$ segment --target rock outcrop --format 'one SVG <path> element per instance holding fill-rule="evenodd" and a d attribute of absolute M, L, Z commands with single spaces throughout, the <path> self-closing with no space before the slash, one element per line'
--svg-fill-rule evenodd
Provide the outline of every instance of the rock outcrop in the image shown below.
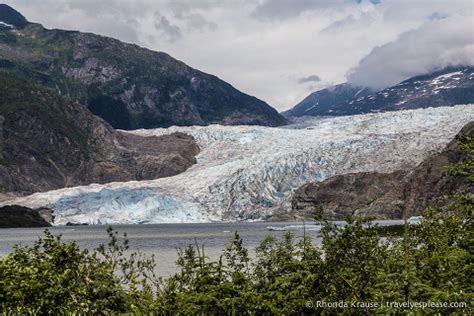
<path fill-rule="evenodd" d="M 292 200 L 292 212 L 286 216 L 289 218 L 309 218 L 313 216 L 312 212 L 317 212 L 318 208 L 323 208 L 325 218 L 330 219 L 342 219 L 348 215 L 353 215 L 358 210 L 365 207 L 381 197 L 388 192 L 400 182 L 406 174 L 406 171 L 397 171 L 390 173 L 362 172 L 335 176 L 321 182 L 314 182 L 303 186 L 297 190 Z"/>
<path fill-rule="evenodd" d="M 15 205 L 10 205 L 6 206 L 0 207 L 0 228 L 7 228 L 30 227 L 47 227 L 52 226 L 53 218 L 51 210 L 42 208 L 43 209 L 33 209 L 21 206 Z"/>
<path fill-rule="evenodd" d="M 292 199 L 292 209 L 289 217 L 299 218 L 308 216 L 317 207 L 321 207 L 324 211 L 326 216 L 336 219 L 342 219 L 345 215 L 368 216 L 373 216 L 380 219 L 401 219 L 404 211 L 408 211 L 409 216 L 418 215 L 425 207 L 436 206 L 441 196 L 457 193 L 474 193 L 474 187 L 463 178 L 451 175 L 447 170 L 447 166 L 455 164 L 467 159 L 468 154 L 459 149 L 459 139 L 464 136 L 474 137 L 474 121 L 465 126 L 453 141 L 449 143 L 443 151 L 426 159 L 410 172 L 401 171 L 388 174 L 374 173 L 360 173 L 340 175 L 321 182 L 307 184 L 299 188 L 295 193 Z"/>
<path fill-rule="evenodd" d="M 28 23 L 20 28 L 14 27 L 0 28 L 0 67 L 32 81 L 56 89 L 59 93 L 88 106 L 91 111 L 105 120 L 115 128 L 124 129 L 151 128 L 158 127 L 218 124 L 231 125 L 258 125 L 275 126 L 285 124 L 286 120 L 274 109 L 264 102 L 239 91 L 226 82 L 214 76 L 192 68 L 162 52 L 157 52 L 110 38 L 88 33 L 55 29 L 49 30 L 36 23 Z M 0 7 L 0 18 L 13 10 L 7 6 Z"/>
<path fill-rule="evenodd" d="M 114 181 L 145 180 L 175 175 L 185 170 L 195 163 L 195 155 L 199 152 L 199 148 L 192 137 L 181 133 L 176 133 L 159 137 L 142 137 L 114 130 L 110 125 L 89 112 L 85 106 L 59 95 L 54 90 L 39 87 L 0 70 L 0 191 L 7 192 L 29 193 L 92 183 L 106 183 Z"/>

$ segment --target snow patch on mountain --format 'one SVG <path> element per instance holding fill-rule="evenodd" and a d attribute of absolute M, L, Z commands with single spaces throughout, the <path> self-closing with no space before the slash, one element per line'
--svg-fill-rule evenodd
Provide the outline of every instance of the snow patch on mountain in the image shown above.
<path fill-rule="evenodd" d="M 435 78 L 436 81 L 436 79 L 449 78 L 455 76 L 461 76 L 463 74 L 462 71 L 454 71 L 456 72 L 446 73 L 448 74 L 443 74 Z"/>
<path fill-rule="evenodd" d="M 0 27 L 14 28 L 14 26 L 10 24 L 6 23 L 2 21 L 0 21 Z"/>
<path fill-rule="evenodd" d="M 334 175 L 367 171 L 390 172 L 398 169 L 414 167 L 429 155 L 442 149 L 466 123 L 474 120 L 474 105 L 461 105 L 452 107 L 443 107 L 339 117 L 302 120 L 292 125 L 276 128 L 257 126 L 225 126 L 217 125 L 167 128 L 130 131 L 139 135 L 162 135 L 177 132 L 184 132 L 195 137 L 201 149 L 196 165 L 181 174 L 171 177 L 148 181 L 136 181 L 69 188 L 36 194 L 10 201 L 3 204 L 16 204 L 32 207 L 51 207 L 54 211 L 56 224 L 64 224 L 69 221 L 94 224 L 123 223 L 204 222 L 227 220 L 257 220 L 264 219 L 277 209 L 287 207 L 293 191 L 305 183 L 323 180 Z"/>

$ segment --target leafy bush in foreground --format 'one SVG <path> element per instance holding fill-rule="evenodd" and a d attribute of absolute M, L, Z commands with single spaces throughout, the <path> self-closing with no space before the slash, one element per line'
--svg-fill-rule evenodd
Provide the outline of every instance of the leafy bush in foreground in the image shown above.
<path fill-rule="evenodd" d="M 128 257 L 124 256 L 124 252 L 128 247 L 126 239 L 123 244 L 118 242 L 117 233 L 108 228 L 110 240 L 107 248 L 102 246 L 92 252 L 81 250 L 75 242 L 69 243 L 61 242 L 61 237 L 52 235 L 47 229 L 32 247 L 15 247 L 14 251 L 5 258 L 0 261 L 0 309 L 3 313 L 26 314 L 61 314 L 74 311 L 91 313 L 133 310 L 141 302 L 149 297 L 150 284 L 144 284 L 148 276 L 145 271 L 152 264 L 151 260 L 135 259 L 140 255 L 135 253 Z"/>
<path fill-rule="evenodd" d="M 119 243 L 115 232 L 109 230 L 111 241 L 108 247 L 103 247 L 91 252 L 79 249 L 76 243 L 65 243 L 48 231 L 31 247 L 17 248 L 8 256 L 0 261 L 0 310 L 5 314 L 48 314 L 132 312 L 157 312 L 161 314 L 236 314 L 330 314 L 337 313 L 355 314 L 395 312 L 388 306 L 332 308 L 317 307 L 318 301 L 355 303 L 382 302 L 465 302 L 469 304 L 463 308 L 425 309 L 421 311 L 442 313 L 455 312 L 467 313 L 472 312 L 472 242 L 472 221 L 462 209 L 457 208 L 440 213 L 428 209 L 420 225 L 409 228 L 405 238 L 380 238 L 375 225 L 361 220 L 351 221 L 345 226 L 337 226 L 327 223 L 323 230 L 323 244 L 321 249 L 313 246 L 307 235 L 297 238 L 291 233 L 286 233 L 281 241 L 267 236 L 256 250 L 256 257 L 251 259 L 237 231 L 218 260 L 208 262 L 200 246 L 190 246 L 179 253 L 179 272 L 165 280 L 153 277 L 153 259 L 143 259 L 137 254 L 130 256 L 124 254 L 128 243 Z"/>

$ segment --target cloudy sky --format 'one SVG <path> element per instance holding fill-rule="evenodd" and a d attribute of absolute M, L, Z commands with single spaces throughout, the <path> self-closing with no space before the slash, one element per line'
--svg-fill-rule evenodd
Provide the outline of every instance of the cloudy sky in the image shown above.
<path fill-rule="evenodd" d="M 468 0 L 298 0 L 189 0 L 185 1 L 159 0 L 8 0 L 4 1 L 18 10 L 31 21 L 42 23 L 45 27 L 87 31 L 109 36 L 152 49 L 166 52 L 191 66 L 216 75 L 243 91 L 264 100 L 279 110 L 289 109 L 311 92 L 331 85 L 348 81 L 355 84 L 382 88 L 412 76 L 449 65 L 474 64 L 474 0 Z"/>

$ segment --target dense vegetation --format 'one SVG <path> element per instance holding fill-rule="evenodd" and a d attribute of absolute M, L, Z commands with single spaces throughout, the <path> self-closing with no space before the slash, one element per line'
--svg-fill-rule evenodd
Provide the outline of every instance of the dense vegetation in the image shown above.
<path fill-rule="evenodd" d="M 128 248 L 127 238 L 120 240 L 115 232 L 109 227 L 110 243 L 91 252 L 80 249 L 76 243 L 65 243 L 48 231 L 31 247 L 18 247 L 9 255 L 0 261 L 0 309 L 5 314 L 37 314 L 135 312 L 156 312 L 160 314 L 233 314 L 333 314 L 338 312 L 348 314 L 403 313 L 472 313 L 473 217 L 474 205 L 473 196 L 457 195 L 447 198 L 443 208 L 425 210 L 420 225 L 405 225 L 404 236 L 380 237 L 380 229 L 369 221 L 348 219 L 348 225 L 338 227 L 326 221 L 322 230 L 323 240 L 321 248 L 315 247 L 307 235 L 297 237 L 288 232 L 281 241 L 268 236 L 257 248 L 255 258 L 251 257 L 237 231 L 217 261 L 208 261 L 202 248 L 195 244 L 179 252 L 179 272 L 166 279 L 157 278 L 153 272 L 154 262 L 135 253 L 129 257 L 123 254 Z M 450 171 L 461 176 L 466 176 L 472 184 L 474 139 L 465 137 L 462 147 L 470 153 L 468 159 Z M 395 301 L 399 304 L 429 302 L 438 306 L 420 306 L 395 307 Z M 445 302 L 456 306 L 439 306 Z"/>

